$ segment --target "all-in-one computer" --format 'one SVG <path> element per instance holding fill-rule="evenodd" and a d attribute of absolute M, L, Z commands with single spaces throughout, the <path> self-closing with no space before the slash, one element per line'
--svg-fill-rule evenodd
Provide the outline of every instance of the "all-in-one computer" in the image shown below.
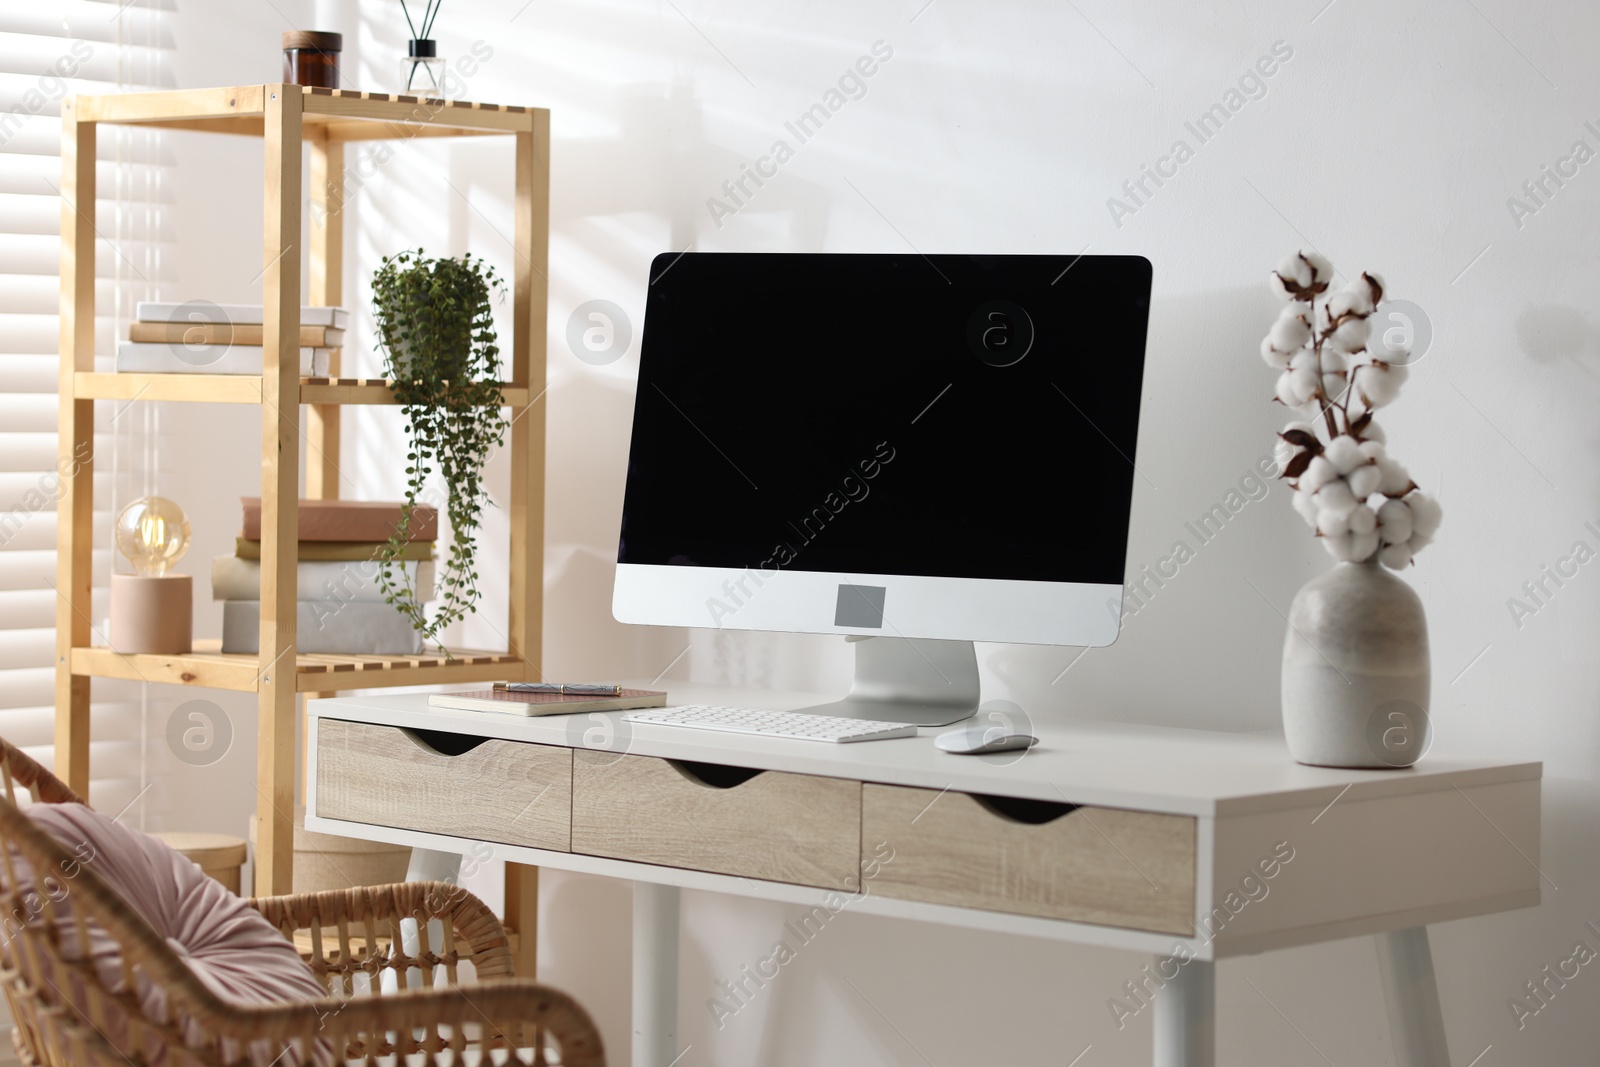
<path fill-rule="evenodd" d="M 859 638 L 855 683 L 845 700 L 808 710 L 821 715 L 928 726 L 959 721 L 975 712 L 980 697 L 973 641 L 1099 646 L 1115 641 L 1119 627 L 1151 280 L 1150 262 L 1137 256 L 684 253 L 655 259 L 647 299 L 613 603 L 614 617 L 628 623 L 840 634 Z"/>

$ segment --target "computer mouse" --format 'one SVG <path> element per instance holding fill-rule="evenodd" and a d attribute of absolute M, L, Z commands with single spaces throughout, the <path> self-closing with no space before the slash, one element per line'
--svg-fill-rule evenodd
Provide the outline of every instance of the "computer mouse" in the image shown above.
<path fill-rule="evenodd" d="M 953 754 L 988 754 L 1029 748 L 1038 743 L 1038 739 L 1026 733 L 1011 731 L 992 725 L 971 725 L 942 733 L 935 738 L 935 747 Z"/>

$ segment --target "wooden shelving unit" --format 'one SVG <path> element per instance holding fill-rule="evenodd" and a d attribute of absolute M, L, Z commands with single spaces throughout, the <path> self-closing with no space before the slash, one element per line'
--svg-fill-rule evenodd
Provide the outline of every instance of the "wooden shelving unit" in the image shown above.
<path fill-rule="evenodd" d="M 118 678 L 258 693 L 259 758 L 255 892 L 275 895 L 291 889 L 297 695 L 347 689 L 538 678 L 541 643 L 545 356 L 549 195 L 549 114 L 547 110 L 271 84 L 73 98 L 63 101 L 61 271 L 60 469 L 64 472 L 58 517 L 59 599 L 57 615 L 56 770 L 81 794 L 89 789 L 90 678 Z M 340 411 L 344 404 L 395 404 L 388 381 L 336 377 L 310 378 L 296 375 L 302 262 L 312 305 L 340 305 L 345 215 L 335 209 L 310 230 L 309 248 L 299 248 L 307 192 L 330 205 L 342 205 L 346 142 L 440 136 L 504 136 L 514 139 L 515 249 L 510 379 L 499 398 L 512 409 L 508 649 L 502 652 L 456 651 L 453 656 L 297 656 L 295 624 L 297 515 L 301 448 L 308 454 L 306 497 L 337 497 Z M 184 656 L 128 655 L 90 643 L 94 401 L 104 399 L 256 404 L 261 406 L 263 528 L 260 656 L 226 655 L 200 647 Z M 101 124 L 123 124 L 259 137 L 264 141 L 264 374 L 257 376 L 97 373 L 94 368 L 96 137 Z M 530 919 L 536 871 L 508 869 L 508 919 Z M 530 920 L 518 954 L 530 974 L 533 949 Z M 302 187 L 302 159 L 310 161 L 310 191 Z"/>

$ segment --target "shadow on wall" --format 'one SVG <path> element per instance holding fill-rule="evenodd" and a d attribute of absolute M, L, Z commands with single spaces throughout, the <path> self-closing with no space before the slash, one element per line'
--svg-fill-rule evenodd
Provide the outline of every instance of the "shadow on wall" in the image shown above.
<path fill-rule="evenodd" d="M 829 215 L 829 191 L 786 171 L 782 180 L 759 185 L 747 177 L 749 159 L 706 139 L 703 102 L 696 98 L 693 79 L 679 78 L 667 85 L 644 83 L 619 87 L 615 114 L 621 130 L 616 137 L 562 139 L 552 148 L 554 197 L 552 223 L 556 228 L 580 219 L 604 219 L 640 213 L 668 221 L 667 248 L 643 249 L 619 245 L 585 248 L 588 253 L 635 265 L 641 276 L 655 252 L 712 248 L 726 220 L 707 209 L 711 199 L 734 205 L 737 214 L 773 219 L 766 245 L 771 251 L 816 251 L 824 245 Z M 737 246 L 751 251 L 747 241 Z M 742 190 L 734 184 L 745 178 Z"/>
<path fill-rule="evenodd" d="M 1537 363 L 1551 364 L 1569 359 L 1581 370 L 1600 381 L 1600 376 L 1579 357 L 1600 348 L 1600 333 L 1578 309 L 1556 305 L 1535 306 L 1529 304 L 1516 319 L 1516 332 L 1519 350 Z"/>

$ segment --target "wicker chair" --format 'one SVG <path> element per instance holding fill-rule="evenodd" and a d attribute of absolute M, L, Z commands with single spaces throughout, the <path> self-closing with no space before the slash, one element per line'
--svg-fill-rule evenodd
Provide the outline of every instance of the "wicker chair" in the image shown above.
<path fill-rule="evenodd" d="M 18 809 L 14 784 L 26 786 L 36 803 L 79 803 L 73 791 L 24 753 L 0 738 L 0 774 L 7 794 L 0 804 L 0 863 L 6 876 L 0 902 L 4 939 L 0 947 L 0 979 L 16 1025 L 12 1036 L 23 1063 L 33 1067 L 139 1067 L 159 1061 L 170 1067 L 218 1067 L 271 1061 L 287 1048 L 277 1065 L 314 1062 L 314 1054 L 371 1065 L 384 1057 L 407 1057 L 402 1064 L 523 1063 L 545 1066 L 552 1045 L 562 1067 L 605 1067 L 600 1037 L 585 1010 L 565 994 L 529 980 L 514 979 L 506 932 L 491 911 L 470 892 L 441 883 L 416 883 L 255 900 L 253 906 L 301 950 L 330 995 L 314 1001 L 244 1006 L 224 1001 L 202 984 L 161 936 L 98 876 Z M 168 1022 L 145 1020 L 134 995 L 104 987 L 91 964 L 64 950 L 57 919 L 70 925 L 78 945 L 87 944 L 89 922 L 108 933 L 122 949 L 124 988 L 137 990 L 140 977 L 165 991 Z M 469 960 L 478 980 L 458 985 L 458 967 Z M 33 874 L 18 885 L 18 857 Z"/>

